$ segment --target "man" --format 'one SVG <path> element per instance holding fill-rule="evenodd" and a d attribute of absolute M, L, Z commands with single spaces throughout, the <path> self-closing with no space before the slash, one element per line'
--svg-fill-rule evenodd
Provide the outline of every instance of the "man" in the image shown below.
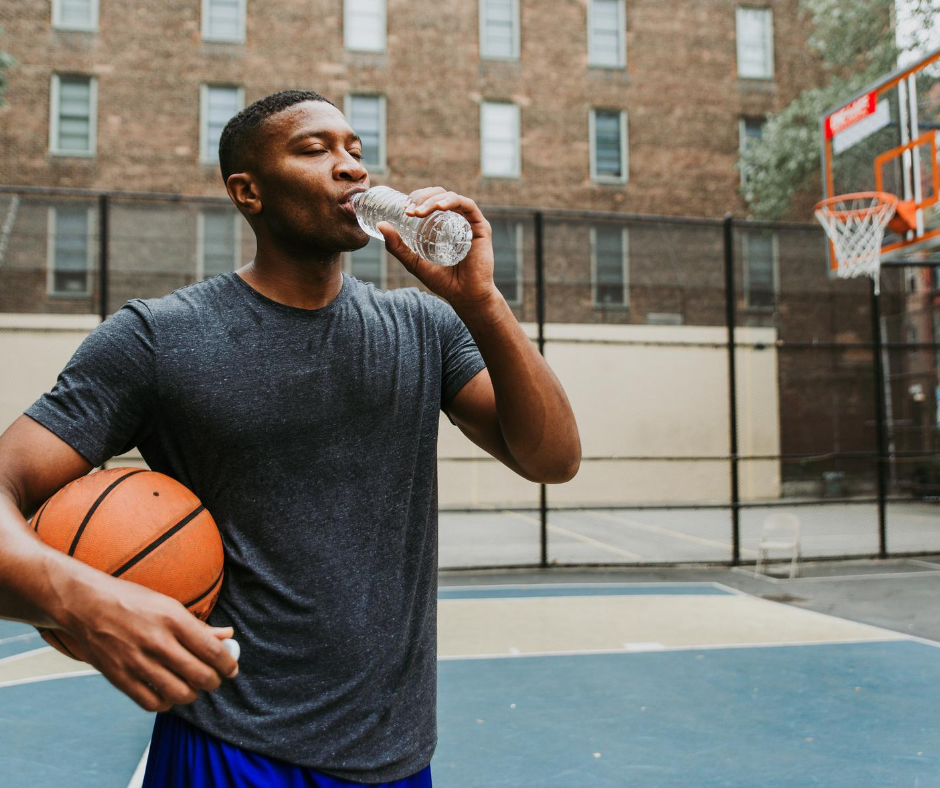
<path fill-rule="evenodd" d="M 474 442 L 528 480 L 560 483 L 573 477 L 581 460 L 577 427 L 562 387 L 521 329 L 494 284 L 490 226 L 472 200 L 437 187 L 412 192 L 411 216 L 453 209 L 468 218 L 473 234 L 470 253 L 456 268 L 437 267 L 410 252 L 390 225 L 380 224 L 389 251 L 440 299 L 411 288 L 384 293 L 341 273 L 341 254 L 368 242 L 350 206 L 350 195 L 369 187 L 359 139 L 335 106 L 316 93 L 285 90 L 254 103 L 230 121 L 220 141 L 220 163 L 228 194 L 255 232 L 258 254 L 246 267 L 155 299 L 129 302 L 84 342 L 55 385 L 0 437 L 0 615 L 67 632 L 80 641 L 89 662 L 145 709 L 163 712 L 157 716 L 145 786 L 430 786 L 429 764 L 436 741 L 436 442 L 440 408 Z M 23 519 L 64 484 L 134 445 L 152 468 L 179 480 L 197 494 L 219 524 L 226 550 L 226 580 L 208 626 L 171 599 L 98 572 L 42 545 Z M 220 643 L 234 633 L 243 648 L 239 669 Z"/>

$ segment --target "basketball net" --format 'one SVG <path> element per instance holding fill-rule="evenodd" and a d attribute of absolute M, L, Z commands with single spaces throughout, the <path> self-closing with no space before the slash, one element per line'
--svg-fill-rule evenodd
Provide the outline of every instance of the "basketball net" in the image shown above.
<path fill-rule="evenodd" d="M 832 197 L 815 205 L 815 215 L 823 227 L 833 246 L 837 263 L 837 274 L 842 278 L 852 278 L 862 275 L 872 276 L 876 296 L 880 293 L 879 281 L 880 277 L 881 247 L 886 226 L 894 216 L 897 209 L 898 199 L 892 194 L 880 192 L 863 192 Z"/>

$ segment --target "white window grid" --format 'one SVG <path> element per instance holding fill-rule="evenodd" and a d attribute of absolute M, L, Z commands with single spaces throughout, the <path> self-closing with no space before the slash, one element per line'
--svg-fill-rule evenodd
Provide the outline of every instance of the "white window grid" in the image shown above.
<path fill-rule="evenodd" d="M 363 140 L 364 165 L 371 173 L 385 173 L 387 166 L 386 155 L 386 99 L 384 95 L 368 94 L 346 94 L 344 102 L 344 113 L 353 129 Z M 356 105 L 361 101 L 375 102 L 375 107 L 377 127 L 374 131 L 377 138 L 377 155 L 375 161 L 366 156 L 368 143 L 373 130 L 365 123 L 357 117 Z"/>
<path fill-rule="evenodd" d="M 512 276 L 514 280 L 515 295 L 512 299 L 503 294 L 508 304 L 512 306 L 520 306 L 523 302 L 523 279 L 522 275 L 523 269 L 524 234 L 522 223 L 510 220 L 502 220 L 497 218 L 490 221 L 494 226 L 494 241 L 497 237 L 495 230 L 497 225 L 502 225 L 508 229 L 508 236 L 512 242 L 513 270 Z M 509 277 L 501 277 L 499 270 L 494 270 L 494 278 L 498 283 Z"/>
<path fill-rule="evenodd" d="M 387 45 L 387 12 L 385 0 L 344 0 L 344 45 L 347 50 L 369 52 L 385 52 Z"/>
<path fill-rule="evenodd" d="M 626 111 L 619 110 L 591 109 L 589 117 L 590 158 L 590 167 L 591 179 L 600 183 L 613 183 L 622 184 L 627 182 L 629 178 L 628 141 L 628 120 Z M 616 176 L 598 172 L 597 163 L 597 113 L 606 114 L 617 114 L 619 125 L 619 152 L 621 173 Z"/>
<path fill-rule="evenodd" d="M 743 280 L 745 299 L 745 304 L 748 309 L 757 310 L 773 311 L 779 295 L 779 254 L 777 233 L 769 231 L 747 231 L 742 234 Z M 760 302 L 754 297 L 757 292 L 765 294 L 769 291 L 762 289 L 758 291 L 753 288 L 752 275 L 752 263 L 757 262 L 752 259 L 753 249 L 753 242 L 755 238 L 770 239 L 771 267 L 771 290 L 773 303 L 769 304 Z"/>
<path fill-rule="evenodd" d="M 86 75 L 70 74 L 53 74 L 50 93 L 50 135 L 49 146 L 51 154 L 58 156 L 81 157 L 87 158 L 95 156 L 97 123 L 97 79 Z M 87 143 L 84 149 L 65 148 L 61 145 L 63 126 L 68 127 L 82 122 L 87 123 Z M 63 83 L 68 84 L 86 83 L 88 87 L 88 98 L 84 106 L 78 107 L 71 101 L 62 101 L 62 91 Z"/>
<path fill-rule="evenodd" d="M 94 256 L 93 246 L 95 211 L 88 207 L 75 206 L 70 210 L 83 211 L 86 219 L 84 240 L 85 252 L 85 265 L 84 269 L 85 285 L 81 291 L 61 290 L 56 290 L 57 254 L 60 239 L 58 232 L 59 209 L 55 207 L 49 207 L 47 215 L 47 265 L 46 292 L 49 297 L 62 298 L 88 298 L 91 294 L 91 281 Z"/>
<path fill-rule="evenodd" d="M 246 39 L 246 8 L 247 0 L 202 0 L 201 33 L 203 41 L 226 43 L 244 43 Z"/>
<path fill-rule="evenodd" d="M 520 149 L 520 114 L 518 105 L 507 102 L 482 102 L 481 107 L 481 170 L 484 177 L 519 178 L 521 174 Z"/>
<path fill-rule="evenodd" d="M 52 0 L 52 26 L 57 29 L 90 32 L 97 32 L 99 22 L 99 0 Z"/>
<path fill-rule="evenodd" d="M 197 220 L 197 235 L 196 280 L 200 281 L 223 271 L 211 270 L 207 263 L 209 256 L 214 254 L 212 236 L 217 228 L 210 226 L 217 221 L 221 227 L 223 219 L 230 224 L 231 240 L 231 264 L 225 267 L 225 271 L 233 271 L 240 266 L 241 256 L 241 225 L 238 214 L 232 210 L 220 209 L 204 209 L 199 212 Z"/>
<path fill-rule="evenodd" d="M 773 19 L 771 9 L 740 6 L 736 8 L 736 33 L 738 74 L 740 78 L 769 80 L 774 78 Z"/>
<path fill-rule="evenodd" d="M 201 84 L 200 89 L 200 162 L 207 165 L 218 164 L 218 144 L 220 135 L 227 121 L 244 107 L 244 88 L 232 85 L 219 85 Z M 223 101 L 223 97 L 228 98 L 228 105 Z M 222 120 L 223 115 L 228 116 Z"/>
<path fill-rule="evenodd" d="M 611 227 L 590 227 L 590 234 L 592 300 L 593 306 L 598 309 L 629 309 L 629 228 Z M 598 288 L 604 284 L 599 282 L 598 269 L 598 238 L 599 232 L 620 233 L 621 255 L 621 277 L 620 284 L 622 285 L 623 297 L 620 302 L 601 301 L 598 297 Z"/>
<path fill-rule="evenodd" d="M 520 56 L 520 21 L 518 0 L 480 0 L 479 28 L 480 48 L 480 56 L 485 59 L 504 60 L 518 60 Z"/>
<path fill-rule="evenodd" d="M 625 0 L 589 0 L 587 19 L 588 47 L 588 66 L 595 67 L 621 69 L 626 68 L 626 38 L 625 34 L 626 22 Z"/>

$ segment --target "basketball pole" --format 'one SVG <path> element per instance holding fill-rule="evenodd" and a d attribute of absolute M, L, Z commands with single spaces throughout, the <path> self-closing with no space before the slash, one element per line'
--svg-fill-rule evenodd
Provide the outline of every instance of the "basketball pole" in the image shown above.
<path fill-rule="evenodd" d="M 884 398 L 884 387 L 885 381 L 883 355 L 883 342 L 881 325 L 880 295 L 877 280 L 872 277 L 871 294 L 872 334 L 874 342 L 875 376 L 875 405 L 876 449 L 877 455 L 876 464 L 878 488 L 879 556 L 882 560 L 887 557 L 886 530 L 886 488 Z"/>

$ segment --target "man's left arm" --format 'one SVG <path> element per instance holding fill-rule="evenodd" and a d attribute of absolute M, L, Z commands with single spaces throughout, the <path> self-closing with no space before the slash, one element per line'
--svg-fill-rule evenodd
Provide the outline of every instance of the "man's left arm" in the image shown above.
<path fill-rule="evenodd" d="M 476 444 L 528 480 L 546 483 L 570 481 L 578 470 L 581 457 L 580 441 L 574 414 L 560 382 L 516 320 L 493 281 L 492 228 L 472 200 L 437 187 L 412 192 L 408 215 L 422 217 L 439 210 L 453 210 L 467 217 L 473 233 L 470 252 L 456 267 L 435 266 L 409 250 L 389 223 L 380 224 L 388 250 L 398 258 L 408 270 L 433 291 L 447 300 L 470 331 L 487 366 L 467 383 L 454 398 L 447 409 L 454 423 Z"/>

